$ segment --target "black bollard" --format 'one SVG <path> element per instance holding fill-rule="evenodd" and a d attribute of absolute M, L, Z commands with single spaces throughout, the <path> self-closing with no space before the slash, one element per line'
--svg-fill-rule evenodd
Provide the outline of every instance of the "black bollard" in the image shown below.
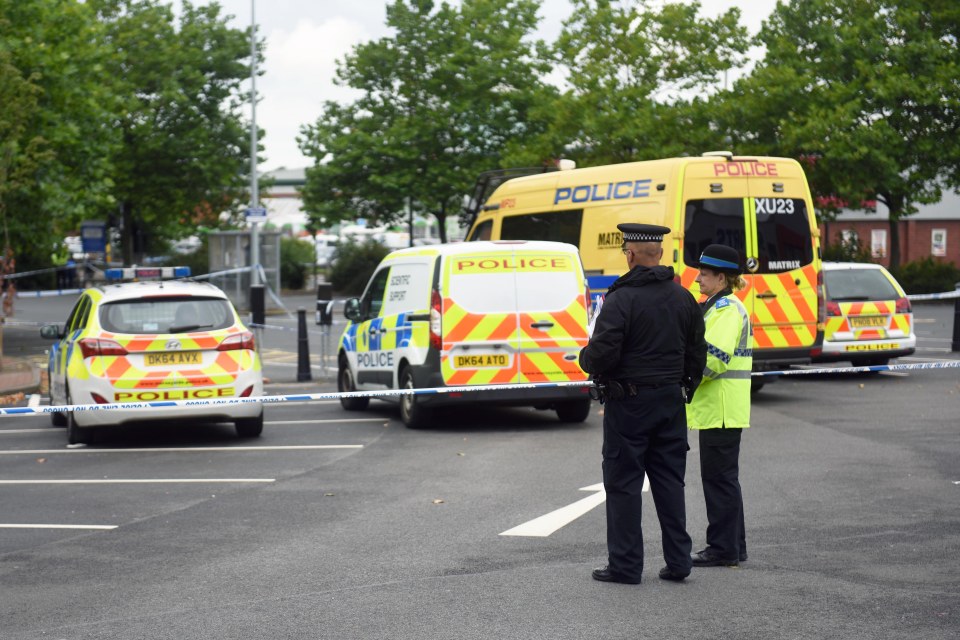
<path fill-rule="evenodd" d="M 252 323 L 261 325 L 265 323 L 265 289 L 263 284 L 251 285 L 250 290 L 250 297 L 251 319 Z"/>
<path fill-rule="evenodd" d="M 297 312 L 298 316 L 298 362 L 297 381 L 308 381 L 312 380 L 310 366 L 309 347 L 306 324 L 306 312 L 304 308 L 299 308 Z"/>
<path fill-rule="evenodd" d="M 952 346 L 951 348 L 952 352 L 960 352 L 960 297 L 955 299 L 955 301 Z M 960 283 L 956 283 L 956 290 L 960 293 Z"/>

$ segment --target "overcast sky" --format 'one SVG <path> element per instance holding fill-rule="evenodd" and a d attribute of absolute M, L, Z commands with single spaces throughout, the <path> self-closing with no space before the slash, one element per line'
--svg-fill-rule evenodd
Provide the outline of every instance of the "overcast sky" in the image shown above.
<path fill-rule="evenodd" d="M 311 161 L 300 153 L 296 140 L 301 125 L 314 122 L 319 115 L 323 101 L 349 99 L 350 93 L 333 84 L 336 61 L 357 44 L 388 35 L 385 20 L 386 0 L 254 0 L 256 21 L 267 42 L 265 73 L 256 80 L 261 99 L 257 107 L 257 122 L 266 135 L 262 140 L 266 159 L 260 166 L 260 171 L 270 171 L 281 167 L 298 168 L 307 166 Z M 713 17 L 734 6 L 741 8 L 742 23 L 755 35 L 762 22 L 773 10 L 777 0 L 701 0 L 701 15 Z M 552 41 L 560 30 L 562 21 L 570 14 L 571 6 L 568 0 L 542 0 L 540 37 Z M 251 22 L 251 0 L 218 0 L 227 15 L 233 15 L 235 27 L 246 28 Z M 207 0 L 194 0 L 194 4 L 204 4 Z"/>

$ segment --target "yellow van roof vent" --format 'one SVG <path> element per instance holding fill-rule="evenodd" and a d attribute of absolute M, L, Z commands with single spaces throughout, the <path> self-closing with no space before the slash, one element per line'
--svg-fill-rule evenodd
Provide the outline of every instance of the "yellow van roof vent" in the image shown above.
<path fill-rule="evenodd" d="M 724 158 L 729 161 L 733 158 L 733 153 L 729 151 L 711 151 L 702 153 L 702 157 L 720 157 Z"/>

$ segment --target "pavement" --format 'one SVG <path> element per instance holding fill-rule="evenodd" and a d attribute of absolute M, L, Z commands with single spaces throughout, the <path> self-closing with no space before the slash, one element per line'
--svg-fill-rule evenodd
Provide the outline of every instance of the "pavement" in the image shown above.
<path fill-rule="evenodd" d="M 0 406 L 24 404 L 30 394 L 46 392 L 46 353 L 52 342 L 40 337 L 38 328 L 45 323 L 63 323 L 76 299 L 76 295 L 51 297 L 18 299 L 14 315 L 9 318 L 0 318 L 0 396 Z M 315 330 L 314 317 L 316 295 L 313 291 L 282 292 L 280 300 L 286 310 L 271 302 L 272 308 L 268 308 L 266 324 L 281 322 L 294 327 L 287 312 L 295 316 L 300 308 L 306 310 L 308 331 Z M 271 382 L 280 384 L 296 383 L 296 367 L 288 367 L 270 373 Z M 296 333 L 279 332 L 277 337 L 270 337 L 273 344 L 281 338 L 285 343 L 283 348 L 296 350 Z M 240 313 L 246 323 L 249 318 L 249 313 Z M 340 328 L 335 326 L 333 330 L 339 332 Z"/>

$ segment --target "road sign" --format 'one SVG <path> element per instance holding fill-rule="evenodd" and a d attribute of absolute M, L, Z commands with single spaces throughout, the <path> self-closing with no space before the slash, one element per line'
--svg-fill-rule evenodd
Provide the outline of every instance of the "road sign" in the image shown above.
<path fill-rule="evenodd" d="M 267 212 L 266 208 L 262 207 L 250 207 L 245 210 L 245 215 L 248 221 L 254 222 L 256 221 L 265 220 L 267 217 Z"/>

